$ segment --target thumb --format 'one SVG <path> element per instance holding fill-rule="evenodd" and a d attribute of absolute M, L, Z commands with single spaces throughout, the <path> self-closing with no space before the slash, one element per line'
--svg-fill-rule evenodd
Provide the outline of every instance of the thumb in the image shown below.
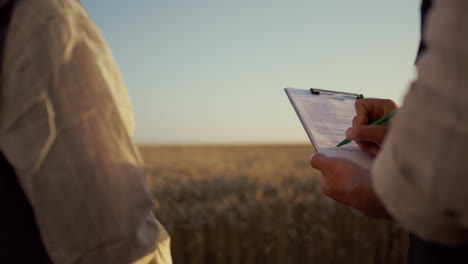
<path fill-rule="evenodd" d="M 325 174 L 331 170 L 332 166 L 332 162 L 331 158 L 330 158 L 324 154 L 316 152 L 311 157 L 311 166 L 316 169 L 320 170 L 321 172 Z"/>

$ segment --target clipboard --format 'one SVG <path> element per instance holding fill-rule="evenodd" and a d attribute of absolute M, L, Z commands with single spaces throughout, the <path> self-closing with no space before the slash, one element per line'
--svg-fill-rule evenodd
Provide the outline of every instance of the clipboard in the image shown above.
<path fill-rule="evenodd" d="M 361 94 L 313 88 L 307 89 L 287 88 L 284 89 L 310 141 L 317 152 L 321 152 L 331 157 L 339 157 L 348 159 L 365 168 L 370 168 L 374 155 L 361 151 L 354 141 L 344 146 L 337 148 L 336 145 L 344 139 L 346 129 L 352 126 L 352 118 L 356 115 L 354 105 L 356 100 L 365 97 Z"/>

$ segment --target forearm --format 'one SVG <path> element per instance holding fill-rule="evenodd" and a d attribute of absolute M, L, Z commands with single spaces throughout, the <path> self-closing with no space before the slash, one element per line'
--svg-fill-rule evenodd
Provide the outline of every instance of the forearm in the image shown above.
<path fill-rule="evenodd" d="M 134 153 L 133 145 L 126 137 L 124 131 L 101 116 L 87 118 L 71 126 L 59 127 L 50 149 L 44 151 L 44 159 L 38 164 L 38 169 L 28 174 L 20 174 L 24 189 L 33 206 L 42 237 L 51 258 L 62 264 L 65 259 L 81 258 L 81 263 L 130 263 L 153 252 L 158 247 L 170 241 L 161 225 L 159 226 L 151 213 L 153 202 L 146 186 L 144 171 Z"/>

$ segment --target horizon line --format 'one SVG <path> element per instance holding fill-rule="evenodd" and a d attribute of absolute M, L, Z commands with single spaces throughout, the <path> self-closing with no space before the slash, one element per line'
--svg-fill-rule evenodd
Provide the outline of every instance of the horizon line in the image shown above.
<path fill-rule="evenodd" d="M 246 146 L 263 145 L 267 146 L 280 145 L 310 145 L 312 148 L 312 144 L 309 142 L 303 141 L 305 142 L 136 142 L 136 145 L 141 146 Z"/>

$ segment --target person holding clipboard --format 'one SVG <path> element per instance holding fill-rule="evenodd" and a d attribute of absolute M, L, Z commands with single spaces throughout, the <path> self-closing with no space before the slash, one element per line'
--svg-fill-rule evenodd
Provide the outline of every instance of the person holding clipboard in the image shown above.
<path fill-rule="evenodd" d="M 403 106 L 399 108 L 389 124 L 383 125 L 369 125 L 374 121 L 397 109 L 396 104 L 389 100 L 377 99 L 362 99 L 355 101 L 356 116 L 353 120 L 353 126 L 346 131 L 345 139 L 357 142 L 361 150 L 374 154 L 375 158 L 369 171 L 346 159 L 328 157 L 323 154 L 316 153 L 311 158 L 311 166 L 322 172 L 321 183 L 323 193 L 339 202 L 357 209 L 368 216 L 382 218 L 392 218 L 410 233 L 410 244 L 408 252 L 408 263 L 468 263 L 468 4 L 462 0 L 443 0 L 428 1 L 424 0 L 422 6 L 422 19 L 424 30 L 417 63 L 418 77 L 411 85 L 405 98 Z"/>

